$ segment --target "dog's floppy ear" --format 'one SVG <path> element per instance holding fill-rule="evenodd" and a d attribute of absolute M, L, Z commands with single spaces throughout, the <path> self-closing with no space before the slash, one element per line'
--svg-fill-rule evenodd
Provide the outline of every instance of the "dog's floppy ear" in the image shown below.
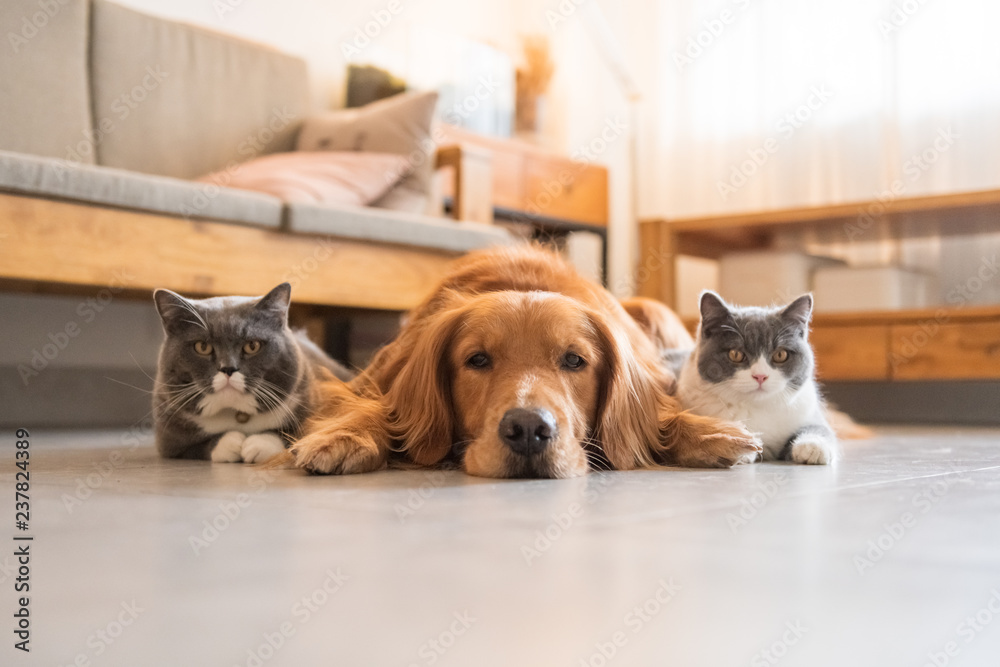
<path fill-rule="evenodd" d="M 454 414 L 451 391 L 451 379 L 448 364 L 448 350 L 464 317 L 465 309 L 460 306 L 438 313 L 415 335 L 409 337 L 407 349 L 401 350 L 399 370 L 386 392 L 384 398 L 389 420 L 389 428 L 394 439 L 400 442 L 400 447 L 414 463 L 427 466 L 438 463 L 449 453 L 454 437 Z"/>
<path fill-rule="evenodd" d="M 657 462 L 654 452 L 659 449 L 660 433 L 659 425 L 660 395 L 665 393 L 664 387 L 669 384 L 656 368 L 641 363 L 627 334 L 621 327 L 611 326 L 597 313 L 590 316 L 599 341 L 604 362 L 604 374 L 601 381 L 595 437 L 602 447 L 604 455 L 615 469 L 622 470 L 655 466 Z"/>

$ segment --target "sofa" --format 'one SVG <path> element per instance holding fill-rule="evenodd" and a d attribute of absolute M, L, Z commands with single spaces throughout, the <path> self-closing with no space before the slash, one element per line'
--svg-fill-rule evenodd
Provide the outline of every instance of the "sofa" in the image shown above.
<path fill-rule="evenodd" d="M 144 295 L 157 286 L 192 295 L 262 294 L 282 280 L 291 280 L 296 303 L 404 311 L 417 303 L 445 271 L 449 259 L 476 248 L 512 242 L 509 233 L 492 225 L 380 208 L 325 204 L 289 204 L 270 195 L 196 182 L 195 178 L 254 157 L 292 150 L 304 118 L 310 113 L 307 65 L 300 59 L 252 42 L 143 14 L 105 0 L 6 0 L 0 7 L 6 52 L 0 60 L 0 287 L 34 291 L 91 291 L 111 285 L 127 294 Z M 462 150 L 451 147 L 441 153 L 454 174 L 461 175 Z M 468 202 L 456 202 L 453 211 L 474 210 Z M 454 184 L 455 193 L 477 189 Z"/>

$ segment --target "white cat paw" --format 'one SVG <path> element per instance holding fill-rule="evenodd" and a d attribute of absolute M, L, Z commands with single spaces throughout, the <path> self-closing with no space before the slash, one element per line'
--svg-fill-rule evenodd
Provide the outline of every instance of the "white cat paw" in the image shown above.
<path fill-rule="evenodd" d="M 247 463 L 262 463 L 279 454 L 283 453 L 285 449 L 283 441 L 281 437 L 273 433 L 262 433 L 247 436 L 242 445 L 242 460 Z"/>
<path fill-rule="evenodd" d="M 222 436 L 212 451 L 211 456 L 211 461 L 223 463 L 231 463 L 243 461 L 242 450 L 244 442 L 246 438 L 245 434 L 237 431 L 229 431 Z"/>
<path fill-rule="evenodd" d="M 832 463 L 834 459 L 834 452 L 833 448 L 829 443 L 818 441 L 800 440 L 792 444 L 790 454 L 790 460 L 796 463 L 815 465 L 826 465 Z"/>

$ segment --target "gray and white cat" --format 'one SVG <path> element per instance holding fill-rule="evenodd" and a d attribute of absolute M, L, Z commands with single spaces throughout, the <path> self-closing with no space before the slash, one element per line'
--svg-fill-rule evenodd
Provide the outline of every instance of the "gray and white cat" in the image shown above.
<path fill-rule="evenodd" d="M 168 458 L 207 459 L 218 462 L 262 462 L 284 451 L 287 442 L 294 438 L 313 407 L 313 386 L 325 368 L 344 381 L 352 374 L 327 356 L 301 333 L 292 331 L 287 325 L 291 286 L 284 282 L 262 297 L 220 297 L 198 300 L 185 298 L 167 289 L 155 290 L 154 299 L 166 336 L 160 352 L 152 403 L 159 454 Z"/>
<path fill-rule="evenodd" d="M 825 405 L 814 378 L 814 357 L 808 338 L 813 302 L 811 294 L 803 295 L 784 307 L 765 308 L 728 306 L 715 292 L 707 291 L 700 296 L 701 319 L 694 349 L 681 370 L 677 395 L 684 408 L 698 414 L 742 423 L 762 440 L 764 460 L 786 460 L 806 464 L 830 464 L 839 456 L 837 437 L 826 420 Z"/>

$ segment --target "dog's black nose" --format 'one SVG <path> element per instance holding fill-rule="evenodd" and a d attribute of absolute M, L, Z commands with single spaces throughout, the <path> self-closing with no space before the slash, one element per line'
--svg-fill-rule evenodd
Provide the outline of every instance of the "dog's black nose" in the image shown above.
<path fill-rule="evenodd" d="M 544 450 L 553 439 L 557 437 L 557 427 L 555 419 L 549 410 L 516 408 L 507 411 L 500 422 L 498 432 L 501 439 L 514 451 L 523 455 L 537 454 Z"/>
<path fill-rule="evenodd" d="M 220 371 L 228 376 L 232 376 L 236 371 L 237 373 L 237 368 L 230 366 L 222 367 L 221 366 Z"/>

